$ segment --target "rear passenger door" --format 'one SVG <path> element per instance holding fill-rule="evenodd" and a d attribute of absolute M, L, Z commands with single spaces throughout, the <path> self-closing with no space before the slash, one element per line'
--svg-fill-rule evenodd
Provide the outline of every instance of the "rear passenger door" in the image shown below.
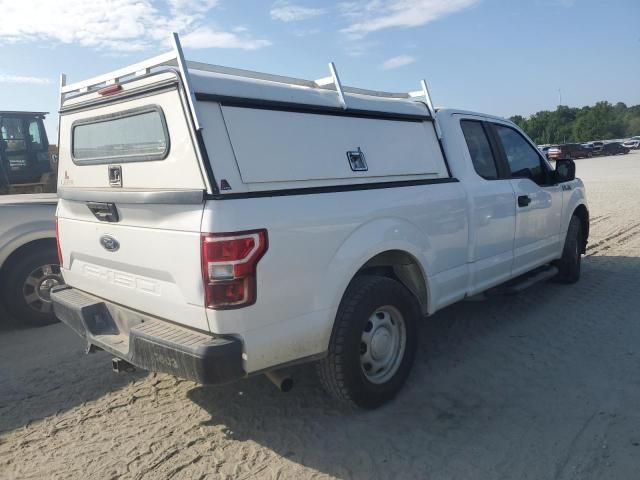
<path fill-rule="evenodd" d="M 560 250 L 560 237 L 562 206 L 562 187 L 552 182 L 551 169 L 537 149 L 526 137 L 513 126 L 496 122 L 491 124 L 495 141 L 502 161 L 507 171 L 516 199 L 516 226 L 512 275 L 516 276 L 552 260 L 558 257 Z"/>

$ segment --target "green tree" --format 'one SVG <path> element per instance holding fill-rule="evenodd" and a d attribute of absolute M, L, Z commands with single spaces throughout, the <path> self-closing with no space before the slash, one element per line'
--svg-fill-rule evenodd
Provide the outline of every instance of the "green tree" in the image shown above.
<path fill-rule="evenodd" d="M 606 101 L 599 101 L 595 105 L 576 108 L 559 105 L 555 111 L 540 111 L 526 118 L 518 114 L 510 119 L 520 127 L 536 142 L 540 144 L 582 142 L 620 138 L 636 135 L 640 135 L 640 105 L 628 107 L 623 102 L 619 102 L 614 105 Z"/>

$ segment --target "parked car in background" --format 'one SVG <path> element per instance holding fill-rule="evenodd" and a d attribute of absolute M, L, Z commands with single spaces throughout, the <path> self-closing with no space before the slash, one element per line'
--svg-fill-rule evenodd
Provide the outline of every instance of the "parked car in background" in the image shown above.
<path fill-rule="evenodd" d="M 621 145 L 624 147 L 630 149 L 640 149 L 640 139 L 631 139 L 626 141 Z"/>
<path fill-rule="evenodd" d="M 556 145 L 549 148 L 547 156 L 550 160 L 569 159 L 587 158 L 593 156 L 592 152 L 581 144 L 571 143 L 573 144 L 568 144 Z"/>
<path fill-rule="evenodd" d="M 57 200 L 55 194 L 0 195 L 0 301 L 3 307 L 19 322 L 36 326 L 45 325 L 56 321 L 53 313 L 50 292 L 52 287 L 63 283 L 58 260 L 55 236 L 55 222 L 54 218 Z"/>
<path fill-rule="evenodd" d="M 612 142 L 604 145 L 601 154 L 605 156 L 608 155 L 612 155 L 625 154 L 629 153 L 629 148 L 627 148 L 618 142 Z"/>
<path fill-rule="evenodd" d="M 589 142 L 592 146 L 592 153 L 594 156 L 602 154 L 601 153 L 602 149 L 604 145 L 604 142 L 600 141 Z"/>
<path fill-rule="evenodd" d="M 548 158 L 548 152 L 551 147 L 550 145 L 538 145 L 539 150 Z"/>
<path fill-rule="evenodd" d="M 16 321 L 33 325 L 44 325 L 55 321 L 49 292 L 52 287 L 62 283 L 55 238 L 55 212 L 57 201 L 55 190 L 57 166 L 57 146 L 49 146 L 43 122 L 45 112 L 0 111 L 0 303 Z"/>

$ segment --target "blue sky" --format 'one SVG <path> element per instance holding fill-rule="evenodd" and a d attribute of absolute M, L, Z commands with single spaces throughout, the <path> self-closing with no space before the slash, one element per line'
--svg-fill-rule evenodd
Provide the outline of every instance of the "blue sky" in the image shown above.
<path fill-rule="evenodd" d="M 112 70 L 168 50 L 169 31 L 180 31 L 188 59 L 313 79 L 328 75 L 327 62 L 335 61 L 343 84 L 396 91 L 418 90 L 420 78 L 427 78 L 436 105 L 463 108 L 506 116 L 556 108 L 561 91 L 563 105 L 581 106 L 604 100 L 640 105 L 640 0 L 354 0 L 333 2 L 305 0 L 105 0 L 98 2 L 83 0 L 0 0 L 0 109 L 41 110 L 52 112 L 46 125 L 50 138 L 56 136 L 58 73 L 65 72 L 71 82 Z"/>

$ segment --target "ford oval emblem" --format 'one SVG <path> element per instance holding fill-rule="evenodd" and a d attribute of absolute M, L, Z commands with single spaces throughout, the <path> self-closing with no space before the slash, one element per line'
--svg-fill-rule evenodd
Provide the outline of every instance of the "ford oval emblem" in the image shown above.
<path fill-rule="evenodd" d="M 104 235 L 100 237 L 100 242 L 103 247 L 107 250 L 113 252 L 118 250 L 120 246 L 119 242 L 113 237 L 109 235 Z"/>

